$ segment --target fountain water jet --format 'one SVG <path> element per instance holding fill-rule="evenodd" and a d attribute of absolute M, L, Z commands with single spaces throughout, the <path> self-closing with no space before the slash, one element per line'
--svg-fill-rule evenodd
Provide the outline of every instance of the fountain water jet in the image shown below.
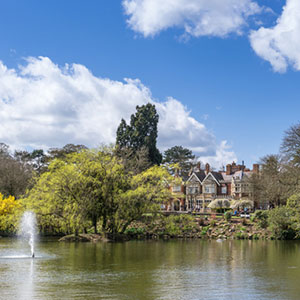
<path fill-rule="evenodd" d="M 28 240 L 28 242 L 30 246 L 31 252 L 31 257 L 34 258 L 35 256 L 35 251 L 34 246 L 35 246 L 36 226 L 36 218 L 34 213 L 29 211 L 28 211 L 23 214 L 23 215 L 20 226 L 20 232 L 21 236 Z"/>

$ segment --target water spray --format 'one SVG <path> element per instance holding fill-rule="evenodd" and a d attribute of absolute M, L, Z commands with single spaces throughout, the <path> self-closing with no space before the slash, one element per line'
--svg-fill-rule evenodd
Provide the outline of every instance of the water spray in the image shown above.
<path fill-rule="evenodd" d="M 22 218 L 20 229 L 20 232 L 21 236 L 28 240 L 28 243 L 30 247 L 31 253 L 31 257 L 34 258 L 35 256 L 35 246 L 36 226 L 36 218 L 34 213 L 29 211 L 27 212 L 25 212 Z"/>

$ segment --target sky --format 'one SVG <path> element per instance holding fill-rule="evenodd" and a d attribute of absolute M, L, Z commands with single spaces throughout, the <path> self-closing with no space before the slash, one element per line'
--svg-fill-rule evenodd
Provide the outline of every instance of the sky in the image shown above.
<path fill-rule="evenodd" d="M 126 0 L 43 0 L 12 0 L 0 2 L 0 141 L 10 145 L 11 149 L 29 149 L 61 147 L 68 143 L 83 144 L 91 148 L 114 142 L 116 129 L 122 117 L 128 121 L 136 106 L 150 102 L 155 104 L 159 117 L 158 145 L 161 151 L 176 145 L 181 145 L 190 149 L 204 162 L 208 162 L 217 168 L 234 161 L 248 165 L 258 162 L 264 155 L 278 153 L 284 132 L 292 125 L 299 123 L 300 99 L 300 2 L 296 0 Z"/>

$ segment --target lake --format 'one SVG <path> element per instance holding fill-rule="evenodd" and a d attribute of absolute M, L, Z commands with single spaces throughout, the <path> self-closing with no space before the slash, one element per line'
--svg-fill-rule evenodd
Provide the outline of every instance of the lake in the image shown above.
<path fill-rule="evenodd" d="M 164 299 L 240 299 L 300 299 L 300 243 L 296 242 L 268 241 L 226 241 L 222 242 L 198 240 L 182 241 L 132 241 L 124 243 L 60 243 L 53 239 L 45 239 L 37 243 L 35 259 L 24 257 L 31 253 L 28 245 L 15 239 L 1 238 L 0 243 L 0 299 L 116 299 L 120 300 L 131 299 L 151 300 Z"/>

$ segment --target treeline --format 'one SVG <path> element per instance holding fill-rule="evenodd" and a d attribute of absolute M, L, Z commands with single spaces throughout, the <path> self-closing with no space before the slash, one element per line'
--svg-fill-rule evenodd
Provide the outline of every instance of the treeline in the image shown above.
<path fill-rule="evenodd" d="M 253 175 L 250 181 L 253 186 L 253 199 L 257 207 L 268 205 L 270 209 L 269 211 L 258 211 L 254 218 L 262 227 L 271 230 L 274 238 L 281 239 L 299 239 L 300 225 L 300 123 L 290 127 L 284 134 L 279 153 L 267 155 L 260 159 L 260 173 Z"/>
<path fill-rule="evenodd" d="M 88 148 L 82 145 L 68 144 L 61 148 L 51 148 L 46 152 L 41 149 L 31 150 L 33 151 L 17 150 L 11 152 L 8 145 L 0 142 L 0 191 L 5 197 L 14 196 L 15 198 L 19 198 L 24 195 L 27 189 L 31 188 L 33 183 L 32 179 L 46 171 L 51 161 L 55 159 L 62 159 L 69 154 L 77 152 Z"/>
<path fill-rule="evenodd" d="M 267 203 L 272 208 L 280 206 L 284 206 L 288 203 L 288 199 L 291 197 L 300 199 L 300 122 L 299 124 L 291 126 L 284 134 L 279 154 L 272 154 L 264 156 L 260 161 L 260 173 L 252 176 L 251 183 L 253 186 L 253 199 L 258 206 L 263 203 Z"/>

